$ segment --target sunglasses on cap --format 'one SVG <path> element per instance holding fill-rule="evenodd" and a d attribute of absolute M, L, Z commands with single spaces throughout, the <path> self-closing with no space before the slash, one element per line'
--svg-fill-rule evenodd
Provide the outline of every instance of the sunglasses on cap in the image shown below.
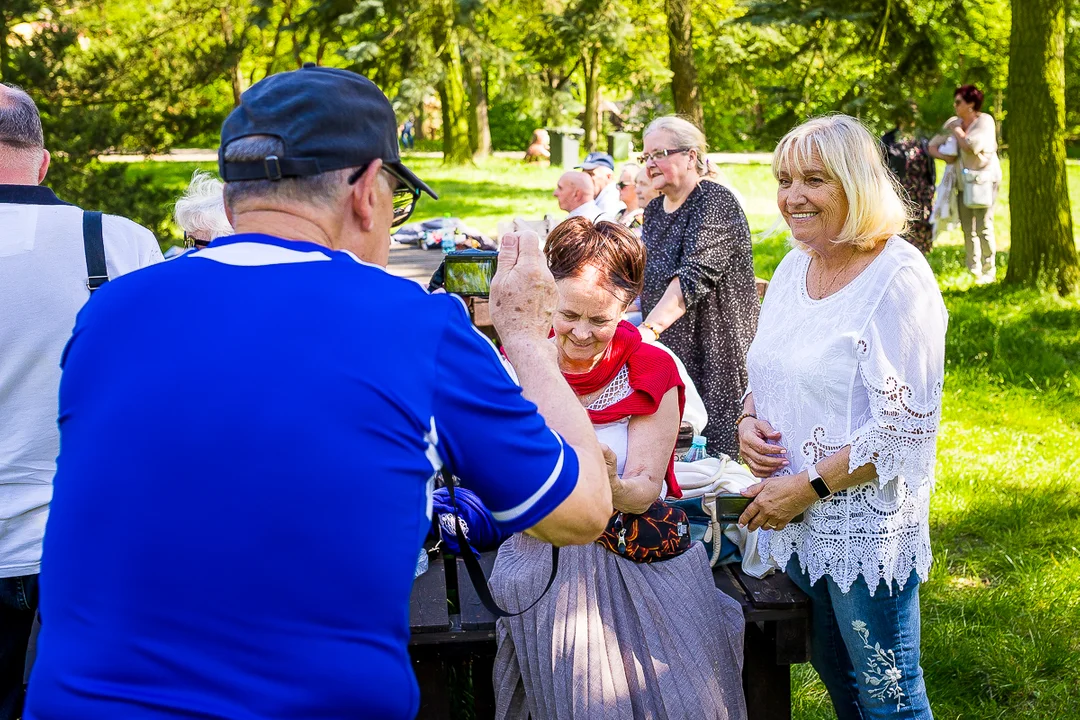
<path fill-rule="evenodd" d="M 394 170 L 391 166 L 384 164 L 380 169 L 393 177 L 399 185 L 393 190 L 393 219 L 390 227 L 397 227 L 406 222 L 413 212 L 420 196 L 421 190 L 413 186 L 400 174 Z M 349 185 L 354 184 L 362 175 L 370 165 L 370 163 L 356 170 L 347 180 Z"/>

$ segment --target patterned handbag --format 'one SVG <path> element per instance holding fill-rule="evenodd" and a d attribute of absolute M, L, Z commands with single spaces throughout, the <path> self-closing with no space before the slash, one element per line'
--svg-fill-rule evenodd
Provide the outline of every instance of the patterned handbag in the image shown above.
<path fill-rule="evenodd" d="M 642 514 L 614 512 L 605 531 L 596 541 L 610 551 L 638 563 L 649 563 L 663 561 L 680 555 L 691 547 L 689 520 L 685 512 L 658 499 Z"/>

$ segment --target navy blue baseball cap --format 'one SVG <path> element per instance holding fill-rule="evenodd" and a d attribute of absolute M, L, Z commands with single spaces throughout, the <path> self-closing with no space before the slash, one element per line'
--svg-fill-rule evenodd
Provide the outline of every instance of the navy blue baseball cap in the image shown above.
<path fill-rule="evenodd" d="M 316 66 L 309 63 L 297 70 L 275 74 L 258 82 L 241 95 L 240 105 L 232 111 L 223 123 L 219 151 L 219 172 L 225 182 L 303 177 L 340 169 L 363 166 L 379 158 L 416 188 L 437 199 L 436 193 L 401 162 L 398 147 L 396 117 L 388 100 L 379 88 L 367 78 L 346 70 Z M 226 162 L 224 152 L 230 142 L 256 135 L 272 136 L 281 140 L 285 148 L 283 155 L 272 155 L 258 161 Z"/>
<path fill-rule="evenodd" d="M 584 162 L 577 168 L 583 170 L 591 170 L 600 167 L 604 167 L 613 170 L 615 165 L 612 156 L 607 153 L 601 152 L 592 152 L 587 155 Z"/>

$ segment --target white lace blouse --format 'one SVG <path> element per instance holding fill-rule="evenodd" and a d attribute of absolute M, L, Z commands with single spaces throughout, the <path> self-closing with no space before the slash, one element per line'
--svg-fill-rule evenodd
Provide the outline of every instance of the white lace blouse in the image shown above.
<path fill-rule="evenodd" d="M 790 251 L 777 268 L 762 307 L 757 333 L 747 356 L 747 371 L 757 415 L 778 430 L 790 464 L 777 474 L 794 474 L 850 445 L 849 471 L 872 461 L 879 477 L 814 503 L 805 513 L 805 520 L 778 531 L 761 533 L 761 553 L 782 569 L 795 554 L 813 582 L 827 574 L 846 592 L 861 573 L 873 594 L 882 579 L 903 586 L 914 570 L 925 581 L 931 562 L 928 519 L 930 494 L 934 483 L 935 445 L 940 416 L 947 314 L 934 275 L 922 255 L 900 237 L 892 237 L 882 252 L 857 278 L 836 293 L 818 301 L 810 297 L 805 286 L 810 257 L 801 250 Z"/>

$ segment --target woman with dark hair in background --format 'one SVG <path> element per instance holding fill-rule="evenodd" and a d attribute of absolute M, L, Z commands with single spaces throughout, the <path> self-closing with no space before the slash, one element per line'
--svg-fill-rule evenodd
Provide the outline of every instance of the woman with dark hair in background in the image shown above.
<path fill-rule="evenodd" d="M 908 227 L 901 236 L 926 256 L 931 251 L 933 239 L 933 228 L 931 217 L 936 186 L 936 170 L 933 157 L 929 153 L 928 140 L 914 135 L 916 109 L 913 103 L 899 105 L 896 112 L 897 126 L 882 136 L 883 152 L 887 165 L 896 177 L 905 194 L 909 209 Z"/>
<path fill-rule="evenodd" d="M 931 140 L 929 150 L 934 157 L 949 162 L 955 161 L 958 181 L 957 203 L 960 222 L 964 237 L 966 266 L 979 284 L 994 282 L 996 270 L 993 214 L 1002 175 L 997 152 L 996 126 L 993 117 L 981 111 L 984 94 L 975 85 L 964 85 L 957 88 L 954 94 L 955 115 L 944 124 L 944 132 Z M 959 152 L 958 156 L 945 155 L 939 150 L 950 137 L 955 138 Z"/>

